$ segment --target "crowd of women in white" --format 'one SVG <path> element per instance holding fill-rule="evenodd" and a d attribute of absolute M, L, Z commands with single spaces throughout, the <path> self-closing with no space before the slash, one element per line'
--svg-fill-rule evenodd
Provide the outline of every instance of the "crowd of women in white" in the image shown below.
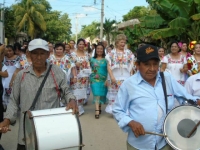
<path fill-rule="evenodd" d="M 112 114 L 112 106 L 114 102 L 119 88 L 125 79 L 134 74 L 137 70 L 134 65 L 135 60 L 136 58 L 132 52 L 132 51 L 126 48 L 126 36 L 122 34 L 117 36 L 115 43 L 115 48 L 111 46 L 108 46 L 106 41 L 97 44 L 92 44 L 92 47 L 86 46 L 85 39 L 79 39 L 76 44 L 72 39 L 68 44 L 59 43 L 55 44 L 49 43 L 49 50 L 51 54 L 47 62 L 57 65 L 66 73 L 67 79 L 67 84 L 70 84 L 71 90 L 76 97 L 77 103 L 79 107 L 79 115 L 83 115 L 84 111 L 83 104 L 87 103 L 90 91 L 92 88 L 93 97 L 93 101 L 95 104 L 95 118 L 98 119 L 101 112 L 101 104 L 107 103 L 106 112 Z M 188 52 L 188 48 L 187 43 L 183 42 L 182 43 L 172 42 L 170 46 L 170 53 L 166 54 L 165 48 L 158 48 L 158 52 L 160 57 L 160 71 L 166 71 L 172 74 L 177 81 L 178 82 L 183 85 L 189 76 L 191 76 L 199 72 L 200 68 L 200 44 L 196 43 L 191 51 L 192 55 Z M 10 45 L 6 46 L 6 51 L 3 63 L 3 67 L 0 73 L 2 77 L 2 83 L 4 88 L 3 103 L 5 109 L 9 102 L 9 98 L 12 88 L 12 84 L 16 75 L 21 69 L 25 69 L 32 64 L 27 50 L 27 43 L 22 47 L 17 42 L 14 47 Z"/>

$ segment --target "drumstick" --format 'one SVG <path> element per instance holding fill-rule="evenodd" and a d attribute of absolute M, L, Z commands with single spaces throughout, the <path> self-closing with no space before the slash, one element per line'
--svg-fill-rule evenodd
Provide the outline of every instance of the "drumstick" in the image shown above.
<path fill-rule="evenodd" d="M 191 131 L 187 137 L 190 138 L 191 136 L 195 131 L 200 124 L 200 120 Z"/>
<path fill-rule="evenodd" d="M 167 137 L 167 135 L 161 134 L 156 133 L 152 132 L 145 131 L 145 134 L 157 135 L 160 136 Z"/>

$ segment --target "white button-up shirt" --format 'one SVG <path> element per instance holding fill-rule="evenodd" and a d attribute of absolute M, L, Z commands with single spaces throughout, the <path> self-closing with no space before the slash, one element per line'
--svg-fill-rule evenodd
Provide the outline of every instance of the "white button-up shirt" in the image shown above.
<path fill-rule="evenodd" d="M 200 96 L 200 85 L 199 87 L 200 83 L 200 73 L 193 75 L 188 78 L 185 84 L 185 87 L 188 92 L 189 93 L 194 96 Z"/>

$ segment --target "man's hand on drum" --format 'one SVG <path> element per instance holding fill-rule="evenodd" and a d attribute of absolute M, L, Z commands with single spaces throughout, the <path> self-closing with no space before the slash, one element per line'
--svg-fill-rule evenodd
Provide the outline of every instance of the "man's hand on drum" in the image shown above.
<path fill-rule="evenodd" d="M 6 133 L 8 131 L 12 131 L 9 129 L 10 121 L 9 119 L 4 119 L 4 121 L 0 123 L 0 132 L 2 133 Z"/>
<path fill-rule="evenodd" d="M 77 102 L 73 99 L 74 100 L 69 100 L 71 101 L 67 104 L 66 109 L 67 110 L 72 109 L 73 113 L 74 114 L 78 114 L 79 112 L 78 105 L 77 107 Z"/>
<path fill-rule="evenodd" d="M 128 125 L 132 130 L 135 135 L 136 138 L 141 135 L 145 135 L 145 131 L 142 125 L 138 122 L 132 120 L 132 121 L 129 122 Z"/>

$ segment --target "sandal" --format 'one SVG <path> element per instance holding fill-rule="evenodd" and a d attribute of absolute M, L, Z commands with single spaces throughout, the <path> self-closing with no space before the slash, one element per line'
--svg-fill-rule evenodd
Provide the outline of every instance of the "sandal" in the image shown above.
<path fill-rule="evenodd" d="M 97 116 L 95 113 L 95 119 L 99 119 L 99 113 Z M 98 111 L 100 110 L 96 110 L 94 111 Z"/>
<path fill-rule="evenodd" d="M 99 114 L 101 114 L 101 103 L 99 106 Z"/>

